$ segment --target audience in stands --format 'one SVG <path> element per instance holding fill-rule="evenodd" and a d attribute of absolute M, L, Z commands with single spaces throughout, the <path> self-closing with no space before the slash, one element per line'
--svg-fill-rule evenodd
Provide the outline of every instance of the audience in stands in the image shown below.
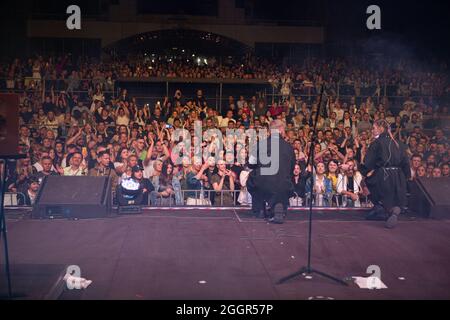
<path fill-rule="evenodd" d="M 0 65 L 0 78 L 6 79 L 0 90 L 19 92 L 21 98 L 19 139 L 21 152 L 27 155 L 26 159 L 17 160 L 15 168 L 7 174 L 8 191 L 24 193 L 24 203 L 31 205 L 40 182 L 47 175 L 90 176 L 111 176 L 114 190 L 123 180 L 134 177 L 146 188 L 145 202 L 154 205 L 178 204 L 225 205 L 248 203 L 247 199 L 238 202 L 240 191 L 244 192 L 248 149 L 245 145 L 233 156 L 226 147 L 213 153 L 223 155 L 221 160 L 196 158 L 196 153 L 212 146 L 208 143 L 194 144 L 194 122 L 200 121 L 204 129 L 218 129 L 224 134 L 227 129 L 267 129 L 271 120 L 280 119 L 286 123 L 287 141 L 294 146 L 297 162 L 292 174 L 295 191 L 292 197 L 307 200 L 298 202 L 305 206 L 312 188 L 317 196 L 312 201 L 318 206 L 334 205 L 359 206 L 367 204 L 367 189 L 358 168 L 372 139 L 370 127 L 376 119 L 385 119 L 390 123 L 393 135 L 402 143 L 406 144 L 411 158 L 412 179 L 419 177 L 449 177 L 448 107 L 446 103 L 438 105 L 435 98 L 445 98 L 449 88 L 446 75 L 440 69 L 426 70 L 408 62 L 388 63 L 381 70 L 367 60 L 325 59 L 307 59 L 303 65 L 286 68 L 254 58 L 240 65 L 209 64 L 201 67 L 177 62 L 151 62 L 147 59 L 96 63 L 81 59 L 76 64 L 67 57 L 57 59 L 40 57 L 23 61 L 16 59 L 12 63 Z M 222 114 L 209 105 L 204 91 L 200 88 L 192 92 L 175 91 L 172 97 L 164 97 L 154 105 L 140 104 L 125 88 L 116 96 L 105 92 L 112 91 L 113 81 L 122 77 L 156 77 L 242 79 L 258 79 L 270 82 L 281 93 L 278 101 L 255 95 L 230 97 L 224 104 Z M 327 99 L 320 111 L 317 138 L 314 143 L 314 167 L 305 167 L 310 149 L 312 130 L 318 109 L 318 93 L 322 84 L 326 87 Z M 185 128 L 191 136 L 192 145 L 179 163 L 181 155 L 176 147 L 183 137 L 175 137 L 174 130 Z M 401 105 L 387 99 L 385 95 L 401 96 Z M 313 187 L 307 177 L 312 173 L 315 178 Z M 238 154 L 244 155 L 244 161 L 238 161 Z M 309 94 L 312 99 L 304 99 L 303 94 Z M 53 86 L 44 88 L 47 80 Z"/>

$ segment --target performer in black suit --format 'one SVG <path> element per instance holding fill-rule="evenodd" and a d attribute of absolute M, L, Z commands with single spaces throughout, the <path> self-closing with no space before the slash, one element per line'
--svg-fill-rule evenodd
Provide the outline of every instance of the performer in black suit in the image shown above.
<path fill-rule="evenodd" d="M 367 153 L 361 166 L 361 173 L 366 176 L 366 183 L 371 194 L 371 200 L 374 204 L 374 207 L 365 219 L 370 220 L 377 220 L 386 219 L 386 227 L 393 228 L 397 222 L 398 216 L 401 212 L 401 208 L 406 206 L 407 202 L 406 194 L 407 190 L 407 179 L 409 179 L 411 173 L 409 160 L 406 151 L 406 146 L 402 143 L 396 141 L 390 131 L 390 124 L 386 121 L 381 119 L 374 122 L 372 133 L 375 139 L 368 148 Z"/>
<path fill-rule="evenodd" d="M 247 184 L 248 189 L 252 197 L 252 210 L 253 214 L 259 217 L 264 216 L 274 223 L 282 223 L 286 214 L 289 203 L 289 197 L 293 191 L 292 177 L 295 164 L 295 154 L 291 145 L 284 140 L 285 135 L 285 124 L 280 120 L 275 120 L 270 124 L 270 129 L 278 132 L 279 134 L 272 135 L 267 139 L 258 141 L 258 151 L 263 143 L 267 143 L 267 153 L 271 160 L 268 164 L 264 164 L 259 157 L 259 151 L 257 157 L 255 152 L 251 153 L 249 161 L 250 165 L 253 169 L 249 176 Z M 276 145 L 279 152 L 273 152 L 270 139 L 274 139 L 274 145 Z M 267 173 L 270 168 L 279 168 L 276 172 Z M 266 210 L 266 201 L 269 207 L 268 213 Z"/>

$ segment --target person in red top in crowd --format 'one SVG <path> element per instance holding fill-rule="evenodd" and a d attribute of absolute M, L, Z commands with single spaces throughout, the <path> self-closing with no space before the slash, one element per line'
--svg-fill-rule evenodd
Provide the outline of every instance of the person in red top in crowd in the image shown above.
<path fill-rule="evenodd" d="M 272 118 L 274 118 L 279 115 L 283 112 L 283 107 L 278 105 L 275 103 L 274 102 L 270 108 L 269 107 L 269 111 L 270 113 Z"/>

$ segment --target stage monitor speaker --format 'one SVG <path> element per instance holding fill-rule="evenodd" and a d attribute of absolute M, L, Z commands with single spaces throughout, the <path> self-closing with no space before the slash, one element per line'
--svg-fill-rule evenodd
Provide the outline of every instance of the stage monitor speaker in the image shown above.
<path fill-rule="evenodd" d="M 422 214 L 431 218 L 450 218 L 450 199 L 449 195 L 450 185 L 450 178 L 446 177 L 440 178 L 420 178 L 416 179 L 418 188 L 421 194 L 416 195 L 412 194 L 412 197 L 417 197 L 422 200 L 420 206 L 420 210 Z"/>
<path fill-rule="evenodd" d="M 48 176 L 43 180 L 34 205 L 32 214 L 33 218 L 66 218 L 70 219 L 97 218 L 106 217 L 110 213 L 111 207 L 111 182 L 109 177 L 71 176 Z"/>

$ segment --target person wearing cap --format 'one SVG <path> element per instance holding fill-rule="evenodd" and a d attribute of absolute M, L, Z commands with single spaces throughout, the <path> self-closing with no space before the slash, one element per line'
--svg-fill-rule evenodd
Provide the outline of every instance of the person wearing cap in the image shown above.
<path fill-rule="evenodd" d="M 142 205 L 147 205 L 149 204 L 148 200 L 150 195 L 151 199 L 151 204 L 155 204 L 156 200 L 155 194 L 154 196 L 155 189 L 151 181 L 143 176 L 143 173 L 144 169 L 139 165 L 135 165 L 132 169 L 132 179 L 133 179 L 140 184 L 140 190 L 141 190 L 143 194 Z"/>
<path fill-rule="evenodd" d="M 253 170 L 250 174 L 247 183 L 247 187 L 252 197 L 252 213 L 258 217 L 264 216 L 274 223 L 282 223 L 286 214 L 289 203 L 289 197 L 293 191 L 292 177 L 295 165 L 295 154 L 291 145 L 284 140 L 286 135 L 284 122 L 280 120 L 273 120 L 270 125 L 270 130 L 279 134 L 272 134 L 269 142 L 268 139 L 258 141 L 257 148 L 251 148 L 252 152 L 250 154 L 249 161 L 250 165 Z M 271 161 L 267 164 L 260 160 L 260 155 L 255 152 L 260 149 L 264 142 L 267 144 L 267 153 L 270 157 Z M 279 152 L 276 154 L 272 153 L 272 144 L 276 145 Z M 263 172 L 274 167 L 279 169 L 275 173 Z M 266 211 L 266 201 L 269 206 L 269 212 Z"/>

